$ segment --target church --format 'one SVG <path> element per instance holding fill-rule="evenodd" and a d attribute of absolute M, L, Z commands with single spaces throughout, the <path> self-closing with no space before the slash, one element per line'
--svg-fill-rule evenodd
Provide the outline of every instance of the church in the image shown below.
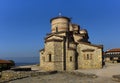
<path fill-rule="evenodd" d="M 98 69 L 102 68 L 103 64 L 103 58 L 102 60 L 103 50 L 103 45 L 97 45 L 93 44 L 88 40 L 89 38 L 88 31 L 85 29 L 81 29 L 81 27 L 77 24 L 72 23 L 70 18 L 69 17 L 58 15 L 60 16 L 55 17 L 50 20 L 51 26 L 51 32 L 48 34 L 46 36 L 44 40 L 44 48 L 40 50 L 40 69 L 48 71 L 52 70 L 63 71 L 68 71 L 80 69 Z"/>

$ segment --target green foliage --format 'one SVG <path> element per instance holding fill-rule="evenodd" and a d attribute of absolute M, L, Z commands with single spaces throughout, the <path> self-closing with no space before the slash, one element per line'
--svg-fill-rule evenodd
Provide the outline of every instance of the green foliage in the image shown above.
<path fill-rule="evenodd" d="M 7 64 L 2 64 L 4 65 L 1 67 L 6 68 L 9 66 Z"/>
<path fill-rule="evenodd" d="M 0 71 L 7 70 L 11 68 L 13 66 L 15 66 L 15 62 L 12 60 L 7 60 L 11 62 L 12 63 L 4 63 L 0 64 Z"/>
<path fill-rule="evenodd" d="M 15 66 L 15 62 L 12 60 L 7 60 L 10 61 L 12 63 L 11 66 Z"/>
<path fill-rule="evenodd" d="M 0 71 L 1 71 L 5 70 L 10 69 L 10 65 L 3 63 L 5 64 L 0 64 Z"/>

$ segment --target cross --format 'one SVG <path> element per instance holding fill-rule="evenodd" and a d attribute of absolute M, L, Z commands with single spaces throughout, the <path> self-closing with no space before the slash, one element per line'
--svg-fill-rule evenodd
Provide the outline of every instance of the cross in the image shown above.
<path fill-rule="evenodd" d="M 61 12 L 59 12 L 59 16 L 61 16 Z"/>

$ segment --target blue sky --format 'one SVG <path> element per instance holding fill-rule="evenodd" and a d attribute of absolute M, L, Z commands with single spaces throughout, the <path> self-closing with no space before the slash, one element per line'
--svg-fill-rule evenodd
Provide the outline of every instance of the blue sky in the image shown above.
<path fill-rule="evenodd" d="M 63 16 L 73 17 L 72 18 L 72 22 L 78 24 L 83 28 L 87 29 L 89 33 L 90 41 L 95 44 L 103 44 L 104 46 L 104 50 L 112 48 L 120 48 L 120 37 L 119 39 L 120 33 L 120 0 L 0 0 L 0 54 L 0 58 L 7 57 L 38 57 L 39 55 L 39 50 L 44 47 L 44 38 L 46 34 L 50 32 L 51 28 L 50 23 L 50 19 L 53 17 L 58 16 L 58 13 L 61 12 Z"/>

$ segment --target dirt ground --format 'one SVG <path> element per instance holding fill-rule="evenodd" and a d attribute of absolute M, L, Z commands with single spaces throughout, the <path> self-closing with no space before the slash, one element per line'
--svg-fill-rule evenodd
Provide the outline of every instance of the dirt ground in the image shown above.
<path fill-rule="evenodd" d="M 77 72 L 90 73 L 95 74 L 99 77 L 97 78 L 85 78 L 70 74 L 64 73 L 66 74 L 62 73 L 58 73 L 50 75 L 43 75 L 36 77 L 31 77 L 22 79 L 9 82 L 10 83 L 119 83 L 117 82 L 112 80 L 112 75 L 116 75 L 120 74 L 120 63 L 115 64 L 107 63 L 105 67 L 102 69 L 94 69 L 78 70 L 77 70 L 73 72 Z"/>

